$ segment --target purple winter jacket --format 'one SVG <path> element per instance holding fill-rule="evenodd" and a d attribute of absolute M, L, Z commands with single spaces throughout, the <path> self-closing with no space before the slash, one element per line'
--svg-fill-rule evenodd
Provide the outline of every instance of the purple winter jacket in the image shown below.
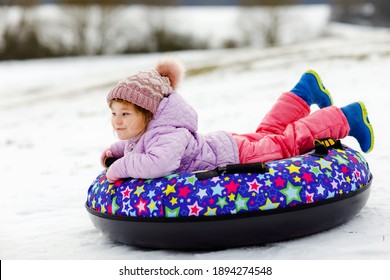
<path fill-rule="evenodd" d="M 114 144 L 110 147 L 114 157 L 120 158 L 110 166 L 110 173 L 119 178 L 156 178 L 179 172 L 187 171 L 210 170 L 218 166 L 235 163 L 239 163 L 238 147 L 236 143 L 229 132 L 221 131 L 215 132 L 203 135 L 197 132 L 198 126 L 198 119 L 196 111 L 177 93 L 172 93 L 167 97 L 162 99 L 157 110 L 149 124 L 146 132 L 137 140 L 132 139 L 118 142 Z"/>

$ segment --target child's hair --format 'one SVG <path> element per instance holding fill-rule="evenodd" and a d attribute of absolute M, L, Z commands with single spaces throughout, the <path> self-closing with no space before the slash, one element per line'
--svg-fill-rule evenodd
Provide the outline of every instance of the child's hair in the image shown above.
<path fill-rule="evenodd" d="M 111 106 L 114 101 L 119 103 L 127 105 L 131 104 L 134 105 L 135 109 L 143 115 L 145 123 L 145 128 L 153 117 L 153 113 L 146 109 L 141 107 L 136 104 L 132 103 L 122 99 L 114 99 L 109 102 L 109 106 L 111 109 Z"/>

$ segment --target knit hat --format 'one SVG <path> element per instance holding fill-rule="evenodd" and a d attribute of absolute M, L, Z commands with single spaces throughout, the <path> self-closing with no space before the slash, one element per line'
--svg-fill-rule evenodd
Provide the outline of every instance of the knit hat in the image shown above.
<path fill-rule="evenodd" d="M 156 112 L 160 102 L 163 98 L 169 96 L 177 87 L 184 73 L 184 69 L 180 63 L 173 59 L 165 59 L 158 62 L 154 70 L 142 71 L 134 75 L 128 77 L 118 82 L 118 83 L 109 93 L 107 97 L 107 103 L 115 99 L 119 99 L 127 101 L 137 105 L 153 113 Z"/>

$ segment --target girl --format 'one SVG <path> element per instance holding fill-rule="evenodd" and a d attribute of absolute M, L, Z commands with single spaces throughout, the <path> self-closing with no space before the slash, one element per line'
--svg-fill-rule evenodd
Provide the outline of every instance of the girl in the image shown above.
<path fill-rule="evenodd" d="M 204 135 L 197 132 L 197 113 L 175 90 L 184 73 L 182 66 L 177 61 L 168 59 L 159 62 L 154 70 L 140 72 L 121 81 L 108 94 L 107 101 L 112 111 L 112 125 L 121 141 L 112 145 L 104 151 L 101 157 L 104 166 L 104 158 L 110 157 L 119 158 L 107 169 L 107 180 L 112 183 L 122 178 L 154 178 L 184 171 L 211 170 L 218 166 L 237 163 L 263 162 L 295 156 L 312 149 L 314 139 L 327 137 L 341 139 L 349 135 L 356 138 L 363 152 L 371 151 L 374 144 L 373 128 L 369 122 L 366 109 L 362 101 L 340 108 L 333 106 L 330 93 L 324 88 L 317 73 L 311 70 L 305 73 L 295 87 L 289 92 L 282 94 L 276 103 L 260 124 L 254 133 L 244 134 L 237 134 L 220 131 Z M 321 109 L 309 115 L 311 104 L 317 104 Z"/>

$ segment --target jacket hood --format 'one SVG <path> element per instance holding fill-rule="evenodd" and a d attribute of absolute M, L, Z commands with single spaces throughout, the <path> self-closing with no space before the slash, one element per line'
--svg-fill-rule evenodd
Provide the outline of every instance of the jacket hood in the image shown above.
<path fill-rule="evenodd" d="M 153 128 L 165 126 L 169 126 L 177 128 L 185 128 L 192 132 L 196 132 L 198 129 L 198 116 L 196 112 L 193 107 L 186 102 L 179 94 L 173 92 L 167 97 L 162 99 L 155 114 L 154 115 L 148 126 L 148 130 Z"/>

